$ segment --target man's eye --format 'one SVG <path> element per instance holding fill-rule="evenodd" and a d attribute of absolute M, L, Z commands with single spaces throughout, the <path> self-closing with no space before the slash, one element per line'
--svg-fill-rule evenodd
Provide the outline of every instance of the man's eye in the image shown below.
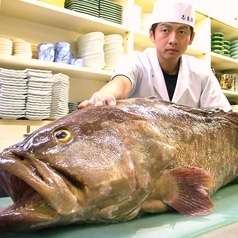
<path fill-rule="evenodd" d="M 180 31 L 180 34 L 186 34 L 186 31 Z"/>

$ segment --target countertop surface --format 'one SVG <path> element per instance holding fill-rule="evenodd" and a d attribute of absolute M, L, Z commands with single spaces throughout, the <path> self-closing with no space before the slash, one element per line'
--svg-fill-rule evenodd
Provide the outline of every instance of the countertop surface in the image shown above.
<path fill-rule="evenodd" d="M 215 207 L 212 213 L 206 216 L 198 217 L 193 217 L 185 216 L 176 212 L 149 215 L 129 221 L 115 224 L 89 225 L 71 225 L 67 226 L 24 233 L 19 233 L 16 235 L 9 235 L 6 237 L 27 237 L 32 238 L 36 237 L 75 238 L 73 237 L 82 238 L 149 238 L 160 238 L 167 237 L 165 238 L 192 237 L 212 238 L 227 237 L 238 237 L 238 184 L 232 184 L 221 189 L 212 197 Z M 0 198 L 0 210 L 11 204 L 11 200 L 8 196 L 7 198 Z"/>

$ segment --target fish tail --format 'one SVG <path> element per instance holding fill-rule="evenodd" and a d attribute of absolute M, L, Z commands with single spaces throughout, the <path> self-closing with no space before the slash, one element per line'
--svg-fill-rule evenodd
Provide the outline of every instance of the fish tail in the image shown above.
<path fill-rule="evenodd" d="M 210 187 L 214 186 L 214 182 L 211 176 L 204 170 L 200 168 L 191 168 L 184 167 L 180 168 L 177 168 L 163 174 L 160 179 L 160 184 L 163 184 L 162 191 L 162 201 L 176 210 L 185 215 L 195 216 L 199 216 L 209 214 L 214 206 L 211 199 L 208 195 L 206 191 Z"/>

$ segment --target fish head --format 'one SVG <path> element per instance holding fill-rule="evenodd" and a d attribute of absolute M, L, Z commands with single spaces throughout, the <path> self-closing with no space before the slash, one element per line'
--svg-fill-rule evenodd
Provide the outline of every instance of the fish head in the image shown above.
<path fill-rule="evenodd" d="M 157 141 L 159 134 L 152 122 L 141 116 L 138 112 L 133 102 L 126 105 L 100 108 L 90 107 L 72 113 L 35 131 L 23 141 L 4 150 L 0 155 L 0 181 L 14 202 L 12 206 L 0 212 L 0 230 L 4 230 L 9 224 L 17 230 L 28 230 L 74 223 L 88 223 L 113 222 L 131 219 L 137 215 L 143 202 L 151 191 L 158 178 L 169 164 L 174 154 L 174 149 Z"/>

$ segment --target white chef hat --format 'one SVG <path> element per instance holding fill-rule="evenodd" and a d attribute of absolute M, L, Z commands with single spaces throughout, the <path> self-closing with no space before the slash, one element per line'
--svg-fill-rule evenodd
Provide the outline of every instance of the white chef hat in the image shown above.
<path fill-rule="evenodd" d="M 152 16 L 152 24 L 162 22 L 172 22 L 186 24 L 194 28 L 195 22 L 195 10 L 191 2 L 191 0 L 190 1 L 184 0 L 157 0 L 154 4 Z"/>

